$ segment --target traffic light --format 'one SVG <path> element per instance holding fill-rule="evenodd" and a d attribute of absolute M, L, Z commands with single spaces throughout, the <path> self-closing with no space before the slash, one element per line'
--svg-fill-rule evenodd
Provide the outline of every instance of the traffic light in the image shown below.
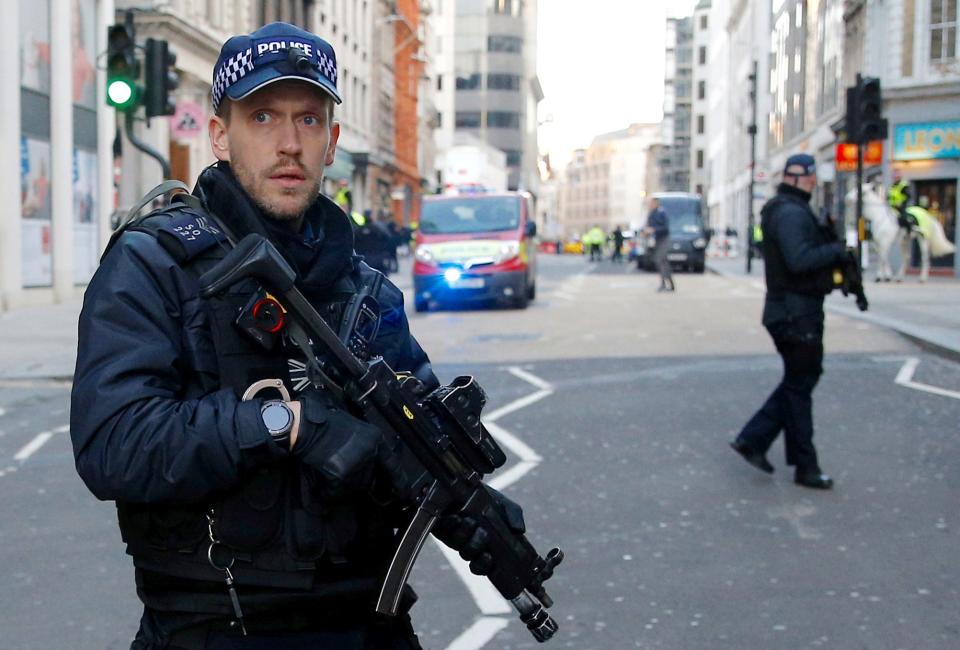
<path fill-rule="evenodd" d="M 145 87 L 144 102 L 147 118 L 166 115 L 173 115 L 175 111 L 175 103 L 170 94 L 178 87 L 179 78 L 173 67 L 176 61 L 176 54 L 170 49 L 167 41 L 148 38 L 145 47 Z"/>
<path fill-rule="evenodd" d="M 847 89 L 847 104 L 846 123 L 847 141 L 861 144 L 877 140 L 884 140 L 887 136 L 887 120 L 882 117 L 882 97 L 880 79 L 864 77 L 857 75 L 857 85 Z"/>
<path fill-rule="evenodd" d="M 107 103 L 123 113 L 136 110 L 141 98 L 141 89 L 138 84 L 140 66 L 136 56 L 135 31 L 132 19 L 128 19 L 125 23 L 118 23 L 108 27 L 107 74 Z"/>

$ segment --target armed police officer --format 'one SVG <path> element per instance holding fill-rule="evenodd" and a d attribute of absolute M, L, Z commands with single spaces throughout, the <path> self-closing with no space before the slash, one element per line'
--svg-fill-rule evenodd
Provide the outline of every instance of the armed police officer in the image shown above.
<path fill-rule="evenodd" d="M 286 23 L 273 23 L 225 42 L 213 75 L 213 116 L 208 133 L 216 164 L 202 171 L 192 194 L 180 194 L 168 208 L 128 223 L 112 240 L 87 291 L 79 325 L 79 348 L 72 399 L 71 430 L 78 473 L 97 498 L 116 501 L 122 537 L 134 562 L 137 592 L 145 607 L 133 649 L 262 648 L 419 649 L 407 612 L 415 597 L 408 588 L 395 619 L 373 614 L 376 591 L 394 547 L 393 531 L 401 514 L 392 496 L 402 479 L 395 441 L 349 411 L 310 373 L 301 353 L 271 325 L 284 319 L 280 307 L 252 281 L 238 284 L 224 295 L 201 299 L 199 277 L 223 259 L 229 247 L 224 232 L 248 227 L 272 242 L 297 273 L 297 286 L 336 331 L 351 298 L 365 287 L 378 286 L 379 326 L 364 355 L 383 357 L 393 368 L 418 378 L 426 391 L 439 385 L 427 356 L 409 332 L 400 291 L 355 257 L 350 217 L 319 192 L 325 168 L 334 162 L 339 132 L 333 107 L 340 102 L 334 49 L 323 39 Z M 491 571 L 491 558 L 484 550 L 484 528 L 450 515 L 436 529 L 481 574 Z"/>
<path fill-rule="evenodd" d="M 746 424 L 731 446 L 752 465 L 770 474 L 774 471 L 765 454 L 780 432 L 784 431 L 787 464 L 795 466 L 795 483 L 809 488 L 830 489 L 834 482 L 821 469 L 813 442 L 812 393 L 822 372 L 824 315 L 823 306 L 824 296 L 833 289 L 832 269 L 846 261 L 845 248 L 829 230 L 818 222 L 809 204 L 816 182 L 815 160 L 807 154 L 794 154 L 787 159 L 782 183 L 778 186 L 777 193 L 762 209 L 762 227 L 767 290 L 762 321 L 771 336 L 784 364 L 783 379 L 760 409 Z"/>

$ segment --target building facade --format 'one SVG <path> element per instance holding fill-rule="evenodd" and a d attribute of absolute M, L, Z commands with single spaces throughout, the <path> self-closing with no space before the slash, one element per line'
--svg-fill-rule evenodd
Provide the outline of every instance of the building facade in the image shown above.
<path fill-rule="evenodd" d="M 114 4 L 111 0 L 12 0 L 4 4 L 0 64 L 0 80 L 6 100 L 0 135 L 0 167 L 6 205 L 0 220 L 0 310 L 36 303 L 67 300 L 76 296 L 96 268 L 99 254 L 110 233 L 110 215 L 113 208 L 113 181 L 112 150 L 115 128 L 114 114 L 101 105 L 105 90 L 105 73 L 97 66 L 97 53 L 105 50 L 107 25 L 113 22 Z"/>
<path fill-rule="evenodd" d="M 438 34 L 436 100 L 438 127 L 435 140 L 438 157 L 452 144 L 454 132 L 464 131 L 503 151 L 507 158 L 509 189 L 536 191 L 539 180 L 537 138 L 537 106 L 543 97 L 536 74 L 536 0 L 437 0 L 433 20 Z M 438 188 L 447 181 L 441 176 L 435 176 Z"/>
<path fill-rule="evenodd" d="M 665 67 L 663 117 L 662 125 L 663 157 L 660 162 L 662 191 L 690 191 L 690 150 L 694 52 L 693 43 L 693 17 L 676 18 L 671 16 L 666 20 L 665 44 Z"/>
<path fill-rule="evenodd" d="M 711 93 L 711 82 L 708 72 L 710 68 L 709 62 L 710 42 L 710 0 L 700 0 L 695 9 L 692 19 L 693 38 L 692 43 L 693 56 L 691 86 L 691 118 L 689 187 L 692 192 L 705 196 L 708 178 L 708 168 L 706 154 L 709 141 L 707 134 L 707 122 L 724 119 L 723 114 L 709 113 L 708 97 Z"/>
<path fill-rule="evenodd" d="M 645 199 L 654 189 L 648 182 L 650 175 L 650 150 L 660 144 L 661 124 L 633 124 L 628 128 L 596 136 L 588 148 L 576 151 L 572 160 L 565 169 L 559 196 L 559 230 L 565 238 L 578 237 L 596 224 L 608 232 L 618 225 L 624 229 L 634 229 L 642 226 L 646 220 Z"/>
<path fill-rule="evenodd" d="M 125 119 L 105 103 L 105 72 L 97 60 L 106 49 L 106 30 L 133 8 L 138 43 L 149 37 L 167 40 L 175 53 L 180 85 L 174 93 L 178 113 L 171 117 L 132 121 L 132 134 L 170 162 L 171 176 L 191 184 L 204 167 L 214 162 L 205 128 L 211 115 L 210 80 L 222 43 L 233 34 L 247 33 L 268 22 L 282 19 L 314 32 L 331 42 L 338 53 L 339 87 L 344 101 L 335 114 L 342 127 L 335 163 L 327 170 L 324 191 L 331 194 L 341 180 L 351 186 L 355 209 L 384 211 L 405 222 L 416 220 L 416 206 L 433 166 L 430 149 L 422 146 L 434 123 L 424 64 L 431 57 L 421 14 L 427 2 L 374 0 L 13 0 L 4 4 L 5 51 L 0 77 L 9 101 L 0 132 L 0 161 L 12 201 L 0 219 L 0 310 L 27 304 L 66 300 L 78 296 L 93 273 L 116 220 L 163 178 L 159 163 L 132 146 L 128 136 L 114 137 L 126 129 Z"/>

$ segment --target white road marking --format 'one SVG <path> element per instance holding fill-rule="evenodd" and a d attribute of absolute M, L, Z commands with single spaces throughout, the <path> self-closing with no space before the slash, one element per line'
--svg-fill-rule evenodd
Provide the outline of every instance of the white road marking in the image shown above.
<path fill-rule="evenodd" d="M 482 617 L 473 623 L 473 625 L 465 631 L 447 647 L 447 650 L 472 650 L 481 647 L 491 640 L 497 633 L 509 624 L 509 620 L 504 618 L 490 617 Z"/>
<path fill-rule="evenodd" d="M 54 434 L 69 432 L 69 425 L 64 425 L 51 430 L 39 433 L 29 442 L 20 449 L 13 457 L 18 462 L 23 463 L 35 453 L 52 438 Z"/>
<path fill-rule="evenodd" d="M 517 366 L 508 367 L 508 372 L 519 378 L 532 384 L 542 390 L 551 391 L 553 390 L 553 386 L 549 383 L 530 373 Z"/>
<path fill-rule="evenodd" d="M 514 401 L 494 411 L 490 415 L 483 418 L 484 423 L 495 421 L 503 416 L 523 408 L 552 394 L 552 390 L 540 390 L 540 391 Z"/>
<path fill-rule="evenodd" d="M 785 519 L 795 530 L 798 536 L 802 539 L 822 539 L 822 533 L 814 527 L 807 525 L 804 519 L 812 516 L 816 514 L 816 510 L 813 506 L 798 504 L 784 504 L 784 505 L 768 509 L 767 514 L 772 519 Z"/>
<path fill-rule="evenodd" d="M 0 416 L 2 416 L 6 414 L 6 410 L 2 407 L 0 407 Z"/>
<path fill-rule="evenodd" d="M 14 455 L 14 459 L 22 463 L 25 461 L 45 444 L 53 435 L 53 431 L 47 431 L 38 434 Z"/>
<path fill-rule="evenodd" d="M 574 301 L 578 299 L 571 295 L 564 292 L 558 291 L 553 294 L 553 297 L 563 299 L 563 300 Z"/>
<path fill-rule="evenodd" d="M 472 574 L 467 563 L 454 550 L 447 547 L 434 538 L 435 543 L 467 588 L 483 615 L 453 641 L 445 650 L 479 650 L 492 640 L 496 633 L 506 627 L 513 619 L 504 617 L 513 611 L 510 605 L 487 579 Z M 496 410 L 483 418 L 484 425 L 495 439 L 520 459 L 518 463 L 499 473 L 487 482 L 491 487 L 501 490 L 516 482 L 542 460 L 541 456 L 515 435 L 495 422 L 499 418 L 536 402 L 552 394 L 554 389 L 548 382 L 516 366 L 506 369 L 512 374 L 538 388 L 537 392 L 518 399 Z"/>
<path fill-rule="evenodd" d="M 941 388 L 927 384 L 913 381 L 913 376 L 920 362 L 919 358 L 911 357 L 905 361 L 898 374 L 895 380 L 896 384 L 924 392 L 960 400 L 960 392 Z"/>

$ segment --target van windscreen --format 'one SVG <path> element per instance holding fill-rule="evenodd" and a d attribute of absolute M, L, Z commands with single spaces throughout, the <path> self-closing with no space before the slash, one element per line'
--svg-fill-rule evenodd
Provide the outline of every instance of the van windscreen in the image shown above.
<path fill-rule="evenodd" d="M 427 234 L 451 234 L 514 230 L 519 227 L 520 217 L 520 206 L 519 199 L 515 197 L 483 197 L 472 196 L 468 197 L 423 201 L 420 222 L 420 230 Z"/>
<path fill-rule="evenodd" d="M 701 231 L 703 227 L 701 212 L 701 201 L 695 198 L 679 197 L 663 197 L 659 199 L 661 207 L 668 216 L 671 232 L 688 232 L 692 233 Z"/>

